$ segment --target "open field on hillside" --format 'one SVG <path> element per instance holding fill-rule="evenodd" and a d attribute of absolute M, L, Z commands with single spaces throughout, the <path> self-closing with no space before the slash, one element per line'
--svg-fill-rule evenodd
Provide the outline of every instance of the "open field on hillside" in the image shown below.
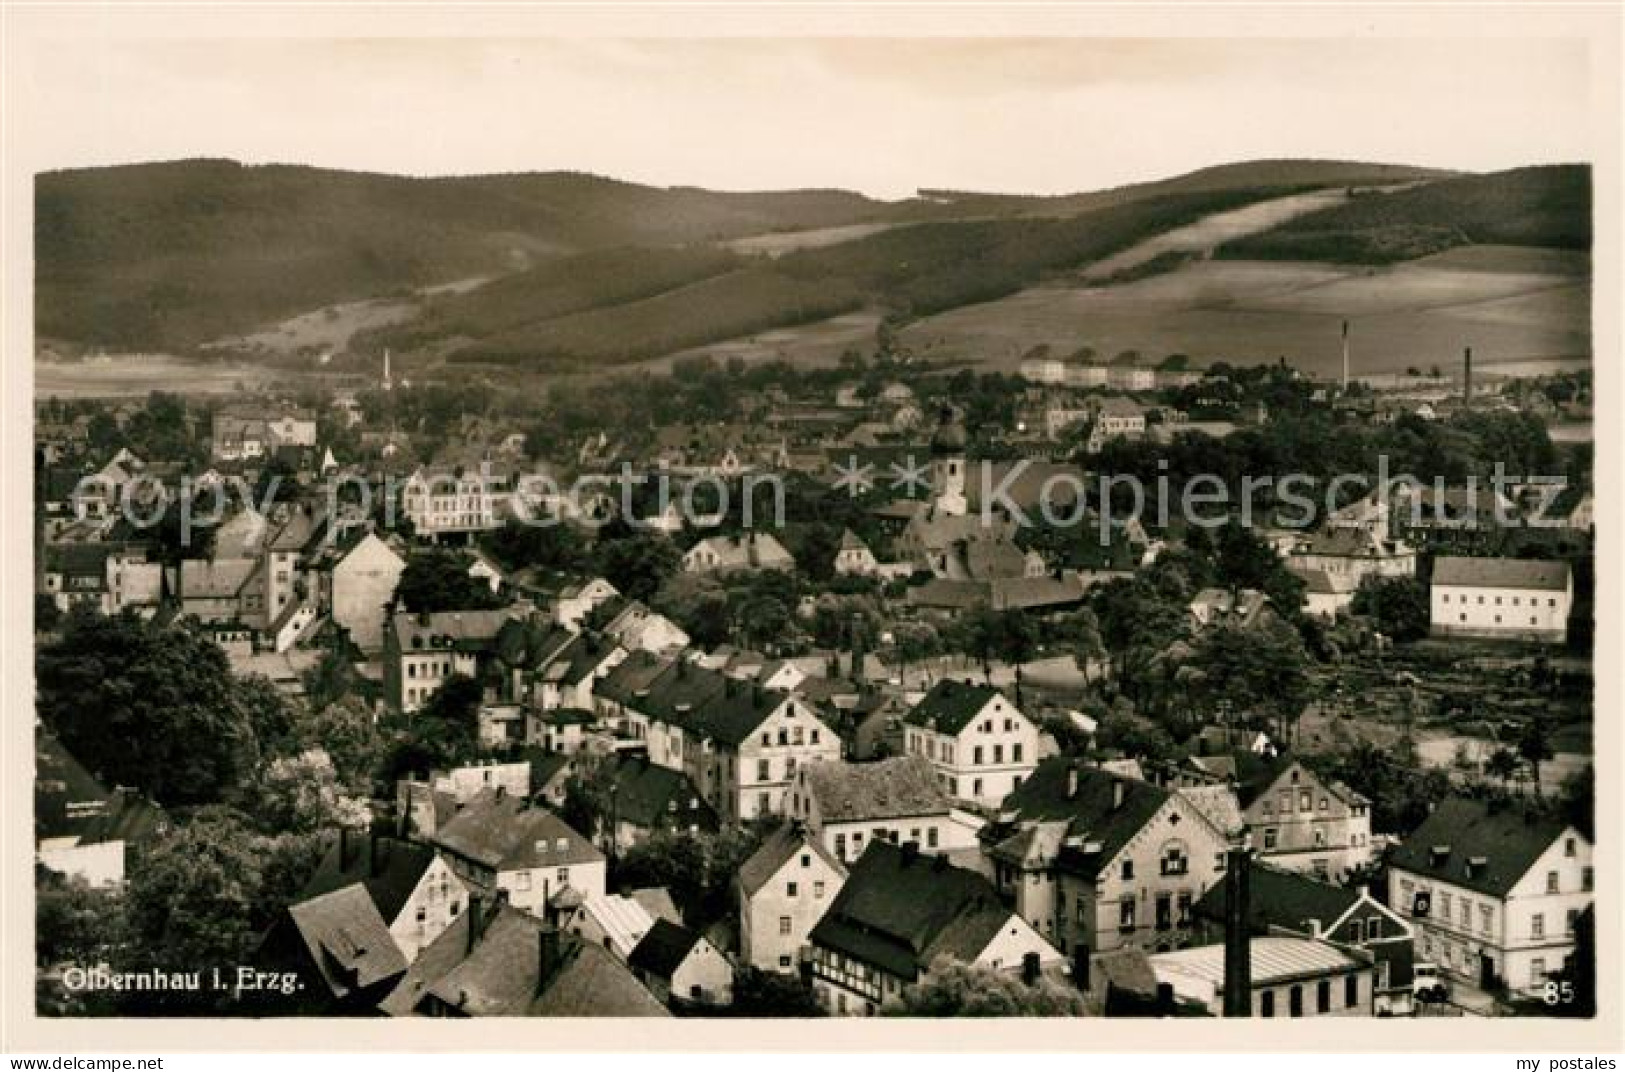
<path fill-rule="evenodd" d="M 1310 373 L 1333 374 L 1341 364 L 1340 322 L 1351 319 L 1356 373 L 1454 364 L 1464 346 L 1471 345 L 1482 363 L 1590 357 L 1589 278 L 1566 272 L 1484 271 L 1416 264 L 1377 269 L 1288 262 L 1209 261 L 1184 266 L 1168 274 L 1113 287 L 1042 286 L 1000 300 L 955 310 L 912 324 L 904 333 L 904 341 L 929 359 L 969 360 L 1013 370 L 1025 353 L 1042 343 L 1063 356 L 1086 346 L 1107 357 L 1132 349 L 1153 360 L 1182 352 L 1201 364 L 1219 360 L 1242 363 L 1281 358 Z"/>

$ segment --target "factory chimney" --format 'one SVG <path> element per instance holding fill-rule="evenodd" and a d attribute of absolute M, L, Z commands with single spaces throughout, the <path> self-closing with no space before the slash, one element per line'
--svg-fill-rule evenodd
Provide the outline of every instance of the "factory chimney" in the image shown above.
<path fill-rule="evenodd" d="M 1250 914 L 1250 850 L 1244 845 L 1229 849 L 1226 854 L 1224 909 L 1224 977 L 1223 1015 L 1228 1018 L 1251 1017 L 1251 986 L 1249 918 Z"/>
<path fill-rule="evenodd" d="M 1345 318 L 1342 322 L 1342 391 L 1346 393 L 1349 386 L 1350 360 L 1349 349 L 1349 322 Z"/>
<path fill-rule="evenodd" d="M 1470 408 L 1472 402 L 1473 391 L 1472 372 L 1472 348 L 1466 346 L 1464 356 L 1464 404 Z"/>

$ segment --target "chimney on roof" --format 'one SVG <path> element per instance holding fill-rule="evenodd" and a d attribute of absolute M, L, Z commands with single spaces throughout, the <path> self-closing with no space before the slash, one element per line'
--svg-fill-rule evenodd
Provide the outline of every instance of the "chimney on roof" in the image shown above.
<path fill-rule="evenodd" d="M 555 975 L 560 965 L 561 955 L 561 939 L 558 927 L 551 925 L 544 925 L 540 930 L 538 946 L 538 968 L 536 990 L 537 997 L 543 994 Z"/>
<path fill-rule="evenodd" d="M 1126 784 L 1121 778 L 1113 778 L 1113 809 L 1122 808 L 1126 795 Z"/>
<path fill-rule="evenodd" d="M 1464 353 L 1464 380 L 1463 397 L 1466 405 L 1471 407 L 1473 389 L 1472 378 L 1472 347 L 1466 347 Z"/>
<path fill-rule="evenodd" d="M 1066 793 L 1067 799 L 1072 799 L 1076 797 L 1079 789 L 1079 771 L 1076 764 L 1068 764 L 1067 774 Z"/>

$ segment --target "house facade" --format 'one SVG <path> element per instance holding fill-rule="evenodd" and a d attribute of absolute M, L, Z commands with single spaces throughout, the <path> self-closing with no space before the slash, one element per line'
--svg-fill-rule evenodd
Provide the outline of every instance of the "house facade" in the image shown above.
<path fill-rule="evenodd" d="M 946 679 L 939 681 L 905 718 L 904 745 L 906 754 L 923 757 L 936 771 L 940 786 L 952 798 L 987 806 L 995 806 L 1020 785 L 1038 764 L 1039 728 L 996 688 Z"/>
<path fill-rule="evenodd" d="M 1516 559 L 1441 557 L 1434 562 L 1430 591 L 1430 622 L 1433 635 L 1491 638 L 1554 643 L 1565 641 L 1573 599 L 1573 575 L 1567 562 Z"/>
<path fill-rule="evenodd" d="M 740 869 L 735 882 L 740 914 L 740 960 L 760 970 L 784 973 L 796 972 L 802 963 L 810 934 L 844 884 L 847 869 L 809 831 L 793 822 L 774 831 Z"/>

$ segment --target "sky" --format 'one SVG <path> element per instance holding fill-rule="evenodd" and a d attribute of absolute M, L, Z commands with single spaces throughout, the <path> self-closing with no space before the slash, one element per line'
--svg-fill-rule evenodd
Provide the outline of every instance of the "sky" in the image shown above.
<path fill-rule="evenodd" d="M 191 40 L 82 38 L 46 42 L 30 52 L 29 88 L 39 102 L 30 136 L 39 170 L 204 156 L 422 175 L 573 169 L 658 185 L 694 185 L 727 190 L 838 187 L 894 199 L 924 187 L 1034 193 L 1088 190 L 1164 177 L 1217 163 L 1271 157 L 1355 159 L 1484 171 L 1532 163 L 1590 160 L 1586 43 L 1570 39 L 799 39 L 291 39 Z"/>

